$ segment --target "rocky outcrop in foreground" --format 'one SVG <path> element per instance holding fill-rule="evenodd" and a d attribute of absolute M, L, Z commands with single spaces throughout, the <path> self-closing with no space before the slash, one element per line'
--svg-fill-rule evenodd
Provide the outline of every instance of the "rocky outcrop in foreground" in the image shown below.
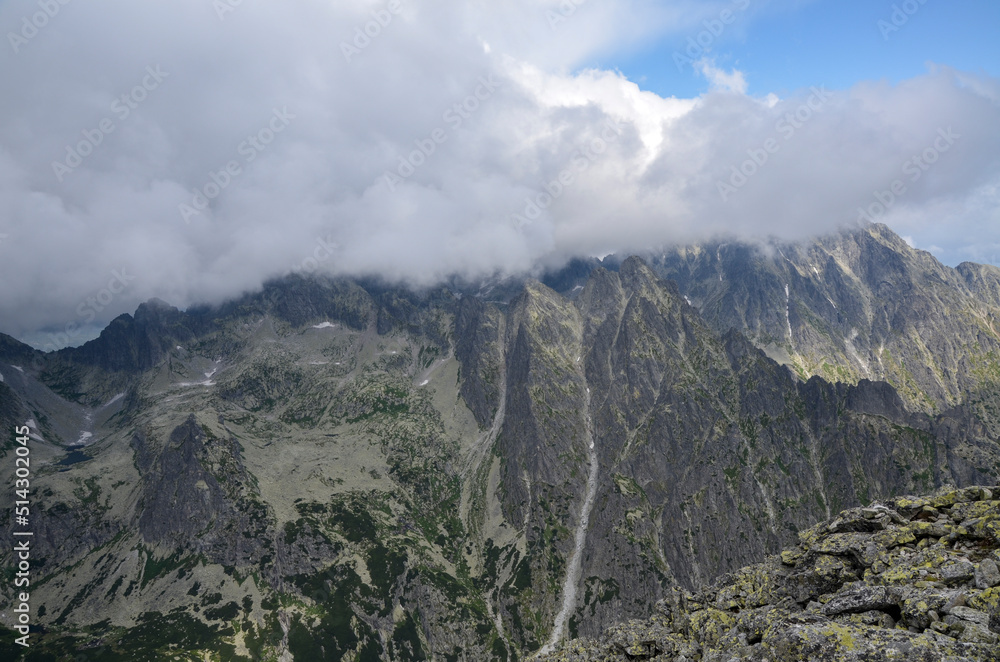
<path fill-rule="evenodd" d="M 930 497 L 905 497 L 845 511 L 836 518 L 800 533 L 798 547 L 720 579 L 712 586 L 693 594 L 680 588 L 658 603 L 653 618 L 612 627 L 598 640 L 570 641 L 540 660 L 574 662 L 656 660 L 678 662 L 788 661 L 795 660 L 859 662 L 903 661 L 920 662 L 1000 661 L 1000 492 L 1000 488 L 976 487 L 941 491 Z"/>

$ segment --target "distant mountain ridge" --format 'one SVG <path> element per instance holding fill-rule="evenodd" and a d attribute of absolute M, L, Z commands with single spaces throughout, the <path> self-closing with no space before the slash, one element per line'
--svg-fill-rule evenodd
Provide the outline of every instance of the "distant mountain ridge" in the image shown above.
<path fill-rule="evenodd" d="M 169 650 L 216 659 L 521 659 L 564 636 L 592 636 L 628 617 L 644 617 L 678 586 L 691 590 L 781 549 L 801 531 L 841 510 L 897 494 L 927 492 L 942 485 L 997 484 L 1000 471 L 997 417 L 999 271 L 967 264 L 951 271 L 876 225 L 795 247 L 703 246 L 640 259 L 575 262 L 542 281 L 501 281 L 475 291 L 443 287 L 416 293 L 363 280 L 289 277 L 223 306 L 179 310 L 156 300 L 114 320 L 96 341 L 47 355 L 0 335 L 0 424 L 9 430 L 31 418 L 38 491 L 39 603 L 47 650 L 69 654 L 82 641 L 101 642 L 106 660 L 155 657 Z M 66 446 L 82 441 L 69 465 Z"/>
<path fill-rule="evenodd" d="M 885 380 L 894 385 L 910 407 L 933 412 L 961 402 L 969 393 L 996 389 L 998 376 L 985 368 L 1000 356 L 1000 268 L 966 262 L 951 270 L 926 252 L 913 249 L 884 225 L 873 225 L 832 235 L 807 244 L 773 245 L 770 256 L 745 245 L 712 244 L 669 252 L 651 262 L 659 276 L 675 280 L 715 330 L 736 328 L 803 377 L 817 375 L 833 381 L 856 381 L 861 378 Z"/>

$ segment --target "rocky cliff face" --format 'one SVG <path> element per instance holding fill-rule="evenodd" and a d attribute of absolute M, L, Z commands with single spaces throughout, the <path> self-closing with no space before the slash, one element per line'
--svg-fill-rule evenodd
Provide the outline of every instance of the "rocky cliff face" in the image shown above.
<path fill-rule="evenodd" d="M 0 337 L 0 419 L 33 426 L 38 548 L 37 622 L 47 628 L 38 645 L 58 657 L 87 648 L 94 660 L 155 658 L 168 654 L 225 660 L 522 659 L 567 637 L 594 636 L 623 619 L 649 617 L 656 602 L 700 587 L 795 542 L 801 532 L 836 512 L 897 494 L 928 492 L 942 485 L 992 484 L 1000 477 L 1000 452 L 988 376 L 1000 366 L 986 351 L 975 364 L 952 364 L 954 393 L 925 408 L 892 384 L 856 373 L 853 358 L 830 354 L 846 371 L 840 382 L 783 366 L 763 334 L 772 296 L 751 279 L 712 306 L 692 292 L 698 279 L 661 280 L 666 265 L 631 258 L 612 271 L 584 262 L 547 282 L 523 282 L 510 300 L 495 302 L 445 289 L 416 293 L 372 283 L 292 277 L 224 306 L 181 312 L 155 301 L 115 321 L 99 340 L 47 356 Z M 954 327 L 933 326 L 954 345 L 976 336 L 983 347 L 997 340 L 960 309 L 1000 291 L 992 270 L 966 266 L 937 288 L 926 306 L 946 306 Z M 835 265 L 882 264 L 886 240 L 867 235 Z M 868 289 L 857 303 L 861 312 L 890 306 Z M 738 330 L 721 321 L 727 305 L 743 306 Z M 898 329 L 924 323 L 894 303 Z M 833 293 L 847 276 L 832 267 L 821 283 Z M 903 255 L 900 278 L 929 282 Z M 750 272 L 770 269 L 747 251 Z M 834 345 L 853 316 L 829 333 Z"/>
<path fill-rule="evenodd" d="M 641 262 L 632 258 L 616 273 L 596 271 L 574 305 L 546 287 L 532 286 L 508 314 L 508 401 L 498 444 L 497 462 L 502 479 L 495 494 L 510 525 L 523 531 L 526 553 L 516 554 L 513 541 L 500 554 L 527 564 L 532 578 L 558 576 L 569 565 L 587 486 L 588 444 L 593 441 L 599 470 L 569 630 L 588 634 L 629 614 L 639 613 L 676 584 L 692 588 L 772 552 L 794 539 L 797 532 L 843 507 L 865 504 L 877 495 L 929 489 L 944 483 L 968 484 L 990 479 L 998 471 L 996 442 L 969 411 L 959 408 L 937 417 L 909 412 L 892 386 L 863 380 L 855 386 L 829 384 L 815 377 L 804 384 L 737 333 L 717 337 L 672 285 L 661 281 Z M 500 602 L 526 610 L 526 604 L 511 594 Z M 548 622 L 555 604 L 539 614 L 534 604 L 536 621 Z M 543 642 L 527 639 L 526 648 Z"/>
<path fill-rule="evenodd" d="M 821 660 L 839 662 L 906 660 L 930 662 L 945 660 L 986 662 L 1000 659 L 1000 502 L 994 499 L 1000 488 L 973 487 L 962 490 L 945 490 L 928 497 L 903 497 L 852 509 L 799 534 L 799 544 L 764 562 L 741 569 L 696 592 L 677 589 L 657 605 L 653 618 L 615 626 L 596 639 L 569 642 L 537 660 L 566 662 L 656 660 L 676 662 Z"/>
<path fill-rule="evenodd" d="M 653 258 L 651 264 L 660 276 L 674 280 L 711 326 L 721 333 L 735 327 L 776 360 L 789 366 L 803 379 L 816 375 L 831 381 L 855 383 L 864 378 L 892 383 L 910 408 L 936 413 L 967 400 L 968 393 L 996 394 L 999 376 L 991 369 L 1000 354 L 1000 298 L 1000 268 L 967 263 L 951 270 L 928 253 L 913 249 L 886 227 L 878 224 L 826 237 L 810 244 L 754 246 L 732 243 L 717 243 L 676 250 Z"/>

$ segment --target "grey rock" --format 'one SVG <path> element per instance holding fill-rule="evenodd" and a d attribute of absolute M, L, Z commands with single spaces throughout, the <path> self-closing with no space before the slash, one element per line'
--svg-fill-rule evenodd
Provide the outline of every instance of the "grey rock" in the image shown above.
<path fill-rule="evenodd" d="M 966 594 L 963 592 L 958 592 L 945 602 L 941 609 L 942 613 L 950 613 L 953 608 L 965 606 L 967 601 Z"/>
<path fill-rule="evenodd" d="M 957 582 L 972 579 L 975 573 L 975 566 L 969 561 L 964 559 L 953 563 L 942 566 L 939 572 L 942 579 L 948 582 Z"/>
<path fill-rule="evenodd" d="M 976 567 L 975 574 L 975 581 L 977 588 L 985 590 L 985 589 L 1000 585 L 1000 571 L 996 562 L 990 558 L 986 558 Z"/>
<path fill-rule="evenodd" d="M 858 613 L 876 610 L 884 610 L 898 606 L 899 595 L 886 587 L 876 587 L 863 586 L 856 588 L 849 588 L 840 592 L 831 600 L 825 604 L 822 611 L 827 615 L 834 615 L 844 613 Z"/>
<path fill-rule="evenodd" d="M 981 611 L 966 607 L 955 607 L 951 609 L 950 614 L 968 622 L 976 623 L 980 625 L 988 627 L 990 620 L 990 616 Z"/>
<path fill-rule="evenodd" d="M 958 641 L 964 642 L 994 646 L 1000 643 L 1000 635 L 990 630 L 985 626 L 978 623 L 965 623 Z"/>

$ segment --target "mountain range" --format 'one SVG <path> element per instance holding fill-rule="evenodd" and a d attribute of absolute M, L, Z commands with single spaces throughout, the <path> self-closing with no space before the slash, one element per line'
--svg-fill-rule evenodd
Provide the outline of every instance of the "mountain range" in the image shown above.
<path fill-rule="evenodd" d="M 1000 482 L 1000 268 L 968 263 L 950 269 L 879 225 L 866 225 L 803 244 L 719 242 L 630 257 L 580 260 L 537 279 L 510 278 L 416 290 L 369 280 L 290 275 L 229 303 L 180 310 L 155 299 L 112 321 L 97 340 L 47 354 L 0 334 L 0 429 L 6 430 L 0 474 L 12 486 L 16 428 L 30 427 L 33 484 L 34 659 L 84 654 L 88 660 L 183 659 L 246 660 L 514 660 L 553 650 L 564 638 L 591 637 L 624 620 L 650 617 L 658 601 L 701 587 L 796 542 L 800 533 L 840 512 L 897 495 Z M 9 629 L 0 643 L 7 655 L 21 654 Z M 4 548 L 0 562 L 12 577 L 16 558 Z M 10 581 L 0 591 L 3 606 L 15 602 Z"/>

